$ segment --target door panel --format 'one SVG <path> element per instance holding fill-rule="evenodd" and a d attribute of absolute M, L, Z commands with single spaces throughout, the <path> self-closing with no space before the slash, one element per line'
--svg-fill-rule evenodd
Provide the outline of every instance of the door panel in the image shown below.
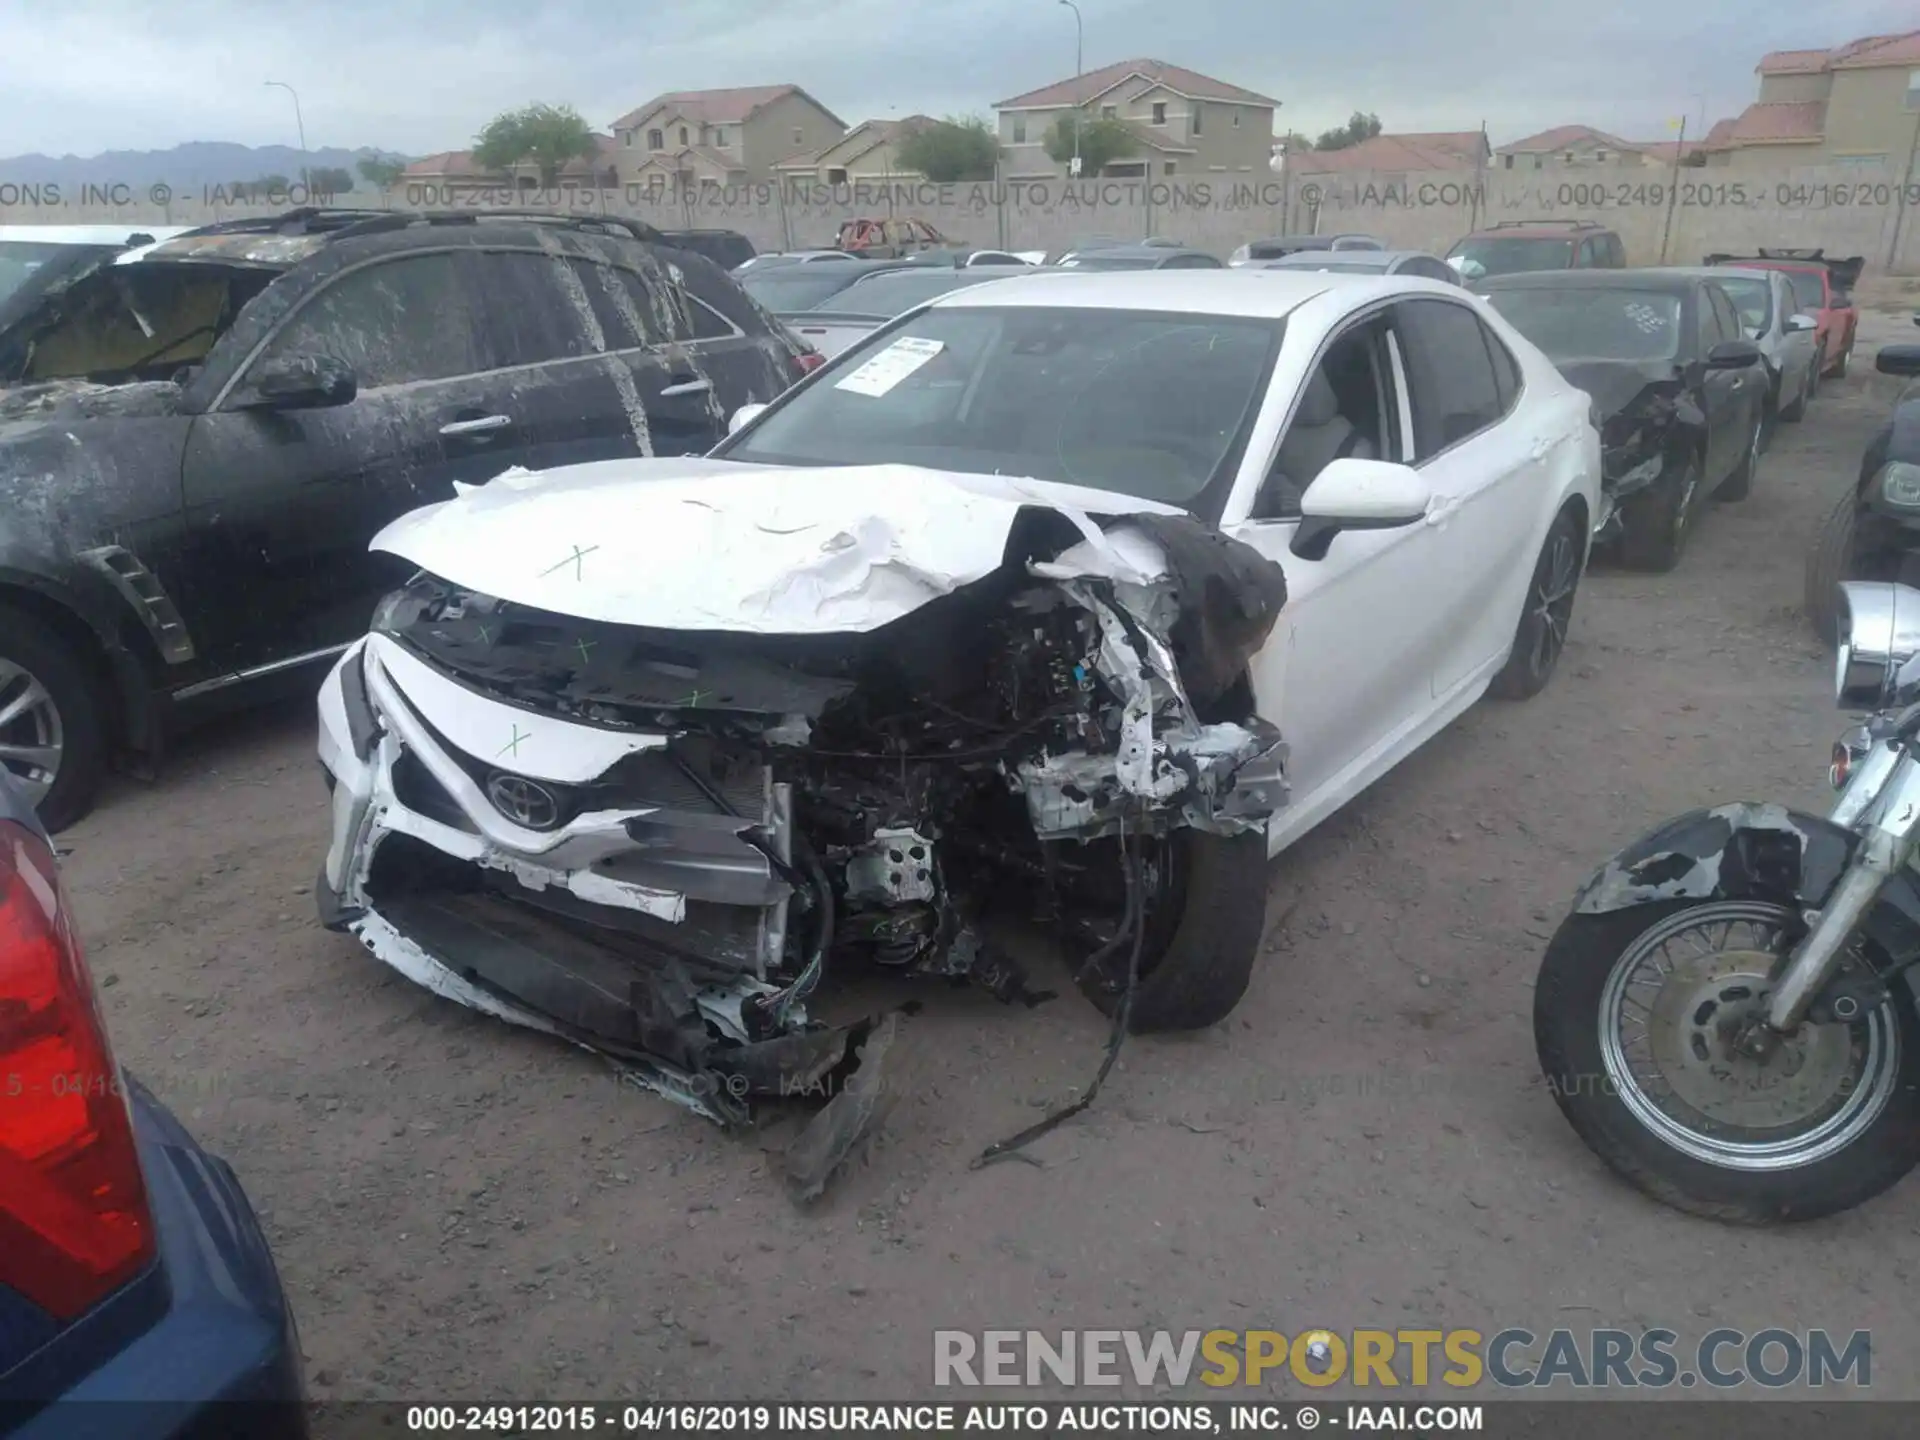
<path fill-rule="evenodd" d="M 362 388 L 346 405 L 290 411 L 248 408 L 253 397 L 245 375 L 220 408 L 193 420 L 182 465 L 188 541 L 196 557 L 188 572 L 194 609 L 221 617 L 208 657 L 228 672 L 271 664 L 349 641 L 364 631 L 374 603 L 407 573 L 405 562 L 369 553 L 366 545 L 384 524 L 418 506 L 451 498 L 455 481 L 478 484 L 527 458 L 527 435 L 510 393 L 496 375 L 462 373 L 484 362 L 455 255 L 444 253 L 400 256 L 341 274 L 294 311 L 252 365 L 287 355 L 325 353 L 354 364 Z"/>

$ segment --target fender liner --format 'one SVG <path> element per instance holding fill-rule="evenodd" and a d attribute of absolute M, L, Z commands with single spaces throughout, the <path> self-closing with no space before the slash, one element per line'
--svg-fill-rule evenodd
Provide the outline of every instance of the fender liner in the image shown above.
<path fill-rule="evenodd" d="M 1737 802 L 1689 812 L 1667 821 L 1613 855 L 1577 890 L 1572 910 L 1576 914 L 1601 914 L 1681 899 L 1752 899 L 1791 904 L 1804 911 L 1823 907 L 1852 859 L 1860 837 L 1829 820 L 1772 803 Z M 1920 875 L 1902 869 L 1883 890 L 1862 928 L 1900 968 L 1920 958 Z"/>

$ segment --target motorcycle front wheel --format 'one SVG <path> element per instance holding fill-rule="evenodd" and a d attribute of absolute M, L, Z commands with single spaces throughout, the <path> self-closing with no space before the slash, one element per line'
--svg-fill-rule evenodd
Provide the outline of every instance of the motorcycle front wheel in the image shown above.
<path fill-rule="evenodd" d="M 1888 1000 L 1849 1023 L 1805 1024 L 1763 1061 L 1747 1058 L 1731 1043 L 1749 1018 L 1764 1011 L 1796 917 L 1789 907 L 1756 901 L 1686 900 L 1602 914 L 1569 916 L 1548 946 L 1535 991 L 1534 1025 L 1539 1060 L 1555 1101 L 1580 1137 L 1617 1173 L 1656 1199 L 1693 1214 L 1732 1223 L 1761 1224 L 1813 1219 L 1851 1208 L 1891 1187 L 1920 1161 L 1920 1018 L 1899 982 Z"/>

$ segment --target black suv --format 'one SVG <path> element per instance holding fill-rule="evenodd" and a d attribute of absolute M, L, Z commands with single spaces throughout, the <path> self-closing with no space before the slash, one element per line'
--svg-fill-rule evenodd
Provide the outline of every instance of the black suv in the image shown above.
<path fill-rule="evenodd" d="M 378 598 L 405 580 L 406 565 L 367 546 L 387 521 L 518 465 L 536 470 L 615 457 L 701 453 L 719 441 L 735 408 L 772 399 L 804 372 L 798 346 L 718 267 L 631 220 L 530 214 L 424 214 L 304 209 L 273 218 L 207 226 L 72 279 L 0 330 L 0 763 L 22 781 L 50 829 L 83 815 L 113 754 L 154 758 L 178 719 L 306 677 L 363 632 Z"/>

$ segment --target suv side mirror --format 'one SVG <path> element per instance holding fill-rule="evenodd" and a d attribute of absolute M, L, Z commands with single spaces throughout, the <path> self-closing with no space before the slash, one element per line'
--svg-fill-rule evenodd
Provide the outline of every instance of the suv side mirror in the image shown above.
<path fill-rule="evenodd" d="M 1424 519 L 1433 495 L 1427 482 L 1413 468 L 1396 463 L 1343 457 L 1329 462 L 1300 497 L 1301 518 L 1289 547 L 1298 558 L 1313 560 L 1324 558 L 1334 537 L 1343 530 L 1399 529 Z"/>
<path fill-rule="evenodd" d="M 1903 376 L 1920 376 L 1920 344 L 1892 344 L 1881 347 L 1876 358 L 1876 368 L 1880 373 Z"/>
<path fill-rule="evenodd" d="M 1815 331 L 1818 327 L 1818 321 L 1816 317 L 1805 313 L 1796 313 L 1787 318 L 1785 327 L 1788 333 L 1803 333 Z"/>
<path fill-rule="evenodd" d="M 1707 354 L 1706 363 L 1709 369 L 1737 369 L 1761 362 L 1762 354 L 1757 344 L 1749 340 L 1727 340 L 1714 345 Z"/>
<path fill-rule="evenodd" d="M 336 407 L 350 402 L 357 396 L 357 378 L 350 364 L 325 354 L 293 354 L 266 361 L 251 374 L 247 386 L 248 400 L 242 402 L 242 408 L 290 410 Z"/>

